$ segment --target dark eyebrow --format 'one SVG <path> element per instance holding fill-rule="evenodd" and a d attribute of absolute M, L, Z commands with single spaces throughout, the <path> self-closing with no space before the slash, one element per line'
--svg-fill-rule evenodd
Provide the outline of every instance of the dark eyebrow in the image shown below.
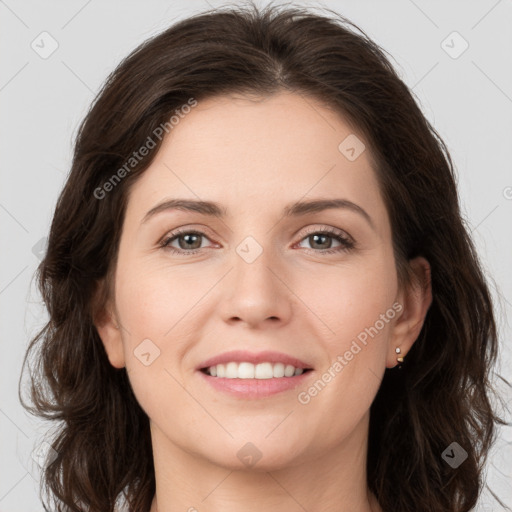
<path fill-rule="evenodd" d="M 155 215 L 163 211 L 175 209 L 186 211 L 190 211 L 214 217 L 223 218 L 227 216 L 227 212 L 226 209 L 222 209 L 218 203 L 207 201 L 180 199 L 169 199 L 157 205 L 148 211 L 141 222 L 142 225 Z"/>
<path fill-rule="evenodd" d="M 359 215 L 363 216 L 373 229 L 375 229 L 372 218 L 370 216 L 364 209 L 355 203 L 345 199 L 327 199 L 321 200 L 300 201 L 292 204 L 285 207 L 284 214 L 287 217 L 304 215 L 310 213 L 314 213 L 330 209 L 347 209 L 359 214 Z"/>
<path fill-rule="evenodd" d="M 318 200 L 300 201 L 287 205 L 282 212 L 285 217 L 294 217 L 323 211 L 329 209 L 334 209 L 339 208 L 348 209 L 363 216 L 374 230 L 375 228 L 372 219 L 368 213 L 360 206 L 346 199 L 322 199 Z M 175 209 L 194 212 L 223 219 L 227 216 L 227 208 L 222 208 L 218 203 L 207 201 L 183 199 L 168 199 L 149 210 L 144 217 L 141 224 L 146 222 L 155 215 L 163 211 Z"/>

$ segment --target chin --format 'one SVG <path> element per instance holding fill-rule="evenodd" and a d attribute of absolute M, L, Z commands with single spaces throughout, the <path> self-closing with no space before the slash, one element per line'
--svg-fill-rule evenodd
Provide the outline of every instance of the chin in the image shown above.
<path fill-rule="evenodd" d="M 266 434 L 261 433 L 252 437 L 247 434 L 236 436 L 234 440 L 230 440 L 229 444 L 218 447 L 218 453 L 209 452 L 207 456 L 213 464 L 235 471 L 245 471 L 258 472 L 273 471 L 299 465 L 303 460 L 302 448 L 304 447 L 304 439 L 298 436 L 295 442 L 291 437 L 287 437 L 288 443 L 283 443 L 284 435 L 278 436 L 274 439 L 265 439 Z"/>

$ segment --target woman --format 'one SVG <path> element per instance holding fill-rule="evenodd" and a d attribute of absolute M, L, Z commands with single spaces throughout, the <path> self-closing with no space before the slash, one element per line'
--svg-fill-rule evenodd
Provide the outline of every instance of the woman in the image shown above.
<path fill-rule="evenodd" d="M 62 422 L 52 445 L 56 455 L 45 468 L 44 483 L 56 510 L 111 511 L 124 500 L 129 511 L 220 510 L 394 511 L 470 511 L 476 504 L 482 485 L 482 467 L 500 421 L 491 404 L 489 377 L 498 349 L 491 297 L 471 240 L 461 219 L 451 159 L 444 145 L 380 49 L 357 27 L 335 13 L 326 18 L 301 9 L 251 7 L 212 11 L 181 21 L 139 47 L 111 74 L 79 130 L 71 172 L 56 207 L 46 255 L 39 269 L 39 285 L 51 318 L 26 353 L 40 355 L 32 372 L 32 412 Z"/>

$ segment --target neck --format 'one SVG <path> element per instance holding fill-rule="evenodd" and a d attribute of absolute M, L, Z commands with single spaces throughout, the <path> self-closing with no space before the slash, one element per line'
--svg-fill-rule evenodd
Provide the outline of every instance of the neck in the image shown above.
<path fill-rule="evenodd" d="M 365 416 L 353 433 L 338 446 L 333 447 L 320 455 L 316 454 L 303 455 L 301 460 L 266 470 L 257 470 L 257 463 L 253 469 L 243 469 L 220 466 L 202 457 L 184 450 L 171 441 L 152 423 L 151 427 L 156 479 L 156 493 L 150 512 L 170 512 L 176 510 L 190 511 L 229 512 L 235 511 L 256 512 L 263 510 L 270 512 L 280 512 L 284 509 L 313 512 L 382 512 L 375 498 L 368 491 L 366 480 L 366 463 L 368 424 L 368 416 Z"/>

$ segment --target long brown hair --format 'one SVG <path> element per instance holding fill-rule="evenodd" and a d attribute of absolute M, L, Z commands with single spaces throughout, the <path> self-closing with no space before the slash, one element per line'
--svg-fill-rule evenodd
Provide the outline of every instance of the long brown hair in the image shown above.
<path fill-rule="evenodd" d="M 43 472 L 44 487 L 56 510 L 111 512 L 118 497 L 124 491 L 131 512 L 148 512 L 156 488 L 148 418 L 133 395 L 126 370 L 111 367 L 93 321 L 109 296 L 129 190 L 152 161 L 162 142 L 154 136 L 155 147 L 134 166 L 125 166 L 136 151 L 186 103 L 234 92 L 269 95 L 286 90 L 314 98 L 343 116 L 365 136 L 391 221 L 393 245 L 400 284 L 408 284 L 411 278 L 408 260 L 422 254 L 431 264 L 433 300 L 421 332 L 401 370 L 388 369 L 371 409 L 367 483 L 385 512 L 466 512 L 474 507 L 482 488 L 482 469 L 500 419 L 493 409 L 491 371 L 497 355 L 497 332 L 490 292 L 473 244 L 461 218 L 452 161 L 442 140 L 427 120 L 382 50 L 358 27 L 332 10 L 327 17 L 299 8 L 268 7 L 261 9 L 251 5 L 209 11 L 180 21 L 136 48 L 109 76 L 80 127 L 76 140 L 71 171 L 56 205 L 45 257 L 37 270 L 38 285 L 49 313 L 49 321 L 31 342 L 23 366 L 31 361 L 30 406 L 21 401 L 30 412 L 59 423 L 52 444 L 58 456 Z M 456 470 L 448 465 L 440 454 L 455 440 L 469 456 Z"/>

